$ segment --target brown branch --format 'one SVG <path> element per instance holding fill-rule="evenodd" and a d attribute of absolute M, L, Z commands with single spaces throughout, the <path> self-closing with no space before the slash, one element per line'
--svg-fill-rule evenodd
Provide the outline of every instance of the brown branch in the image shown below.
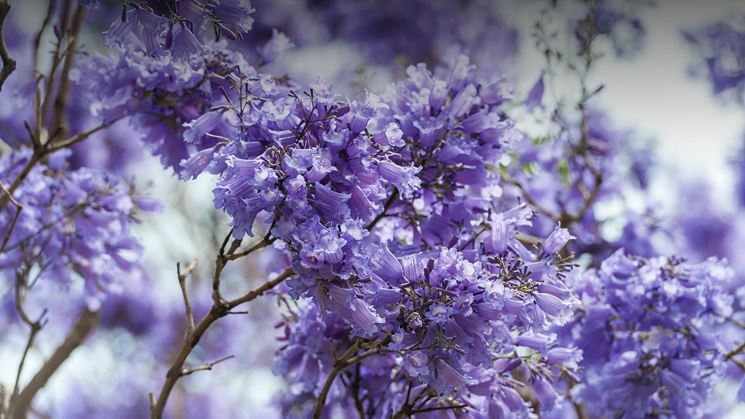
<path fill-rule="evenodd" d="M 383 217 L 387 216 L 387 212 L 397 199 L 399 194 L 397 189 L 394 189 L 391 195 L 387 200 L 384 205 L 383 210 L 372 220 L 366 225 L 366 230 L 371 230 Z"/>
<path fill-rule="evenodd" d="M 410 412 L 411 414 L 418 413 L 424 413 L 434 411 L 454 409 L 457 409 L 469 407 L 469 405 L 463 404 L 457 404 L 459 405 L 439 406 L 434 406 L 423 408 L 418 409 Z"/>
<path fill-rule="evenodd" d="M 12 233 L 16 225 L 18 219 L 22 210 L 23 210 L 23 206 L 17 201 L 13 197 L 2 181 L 0 181 L 0 187 L 2 190 L 4 195 L 2 196 L 7 196 L 9 201 L 15 206 L 16 210 L 14 217 L 4 238 L 0 247 L 0 254 L 4 251 L 10 239 Z"/>
<path fill-rule="evenodd" d="M 100 317 L 100 312 L 92 311 L 86 308 L 80 315 L 70 331 L 62 343 L 18 395 L 12 408 L 12 417 L 15 419 L 21 419 L 25 418 L 34 397 L 44 386 L 52 376 L 67 359 L 76 348 L 81 345 L 87 336 L 93 329 L 97 323 Z"/>
<path fill-rule="evenodd" d="M 13 182 L 4 194 L 0 198 L 0 210 L 12 199 L 12 195 L 26 178 L 35 165 L 44 159 L 48 155 L 61 149 L 69 147 L 86 139 L 95 133 L 108 127 L 119 120 L 115 120 L 103 123 L 87 131 L 75 135 L 63 141 L 52 144 L 48 143 L 43 145 L 39 148 L 35 149 L 29 160 L 16 177 Z"/>
<path fill-rule="evenodd" d="M 11 404 L 14 400 L 18 396 L 20 389 L 20 380 L 28 354 L 34 343 L 36 337 L 47 322 L 43 320 L 48 310 L 45 309 L 39 317 L 37 321 L 30 323 L 30 331 L 28 339 L 18 367 L 12 395 L 11 396 Z"/>
<path fill-rule="evenodd" d="M 360 419 L 365 419 L 366 416 L 363 403 L 360 397 L 361 371 L 361 364 L 357 364 L 355 368 L 355 374 L 353 380 L 350 385 L 350 390 L 352 394 L 354 402 L 355 408 L 357 412 Z"/>
<path fill-rule="evenodd" d="M 32 169 L 43 157 L 42 153 L 34 151 L 29 160 L 23 168 L 19 174 L 7 190 L 0 199 L 0 209 L 5 207 L 12 197 L 12 195 Z"/>
<path fill-rule="evenodd" d="M 62 45 L 68 32 L 68 24 L 71 4 L 71 0 L 63 0 L 62 9 L 62 13 L 59 24 L 59 35 L 57 38 L 52 55 L 51 67 L 49 73 L 46 77 L 44 85 L 44 97 L 41 103 L 41 112 L 37 113 L 37 135 L 41 139 L 41 129 L 46 118 L 54 83 L 55 75 L 59 66 L 62 62 L 62 58 L 70 51 L 66 47 L 63 52 Z"/>
<path fill-rule="evenodd" d="M 586 419 L 587 417 L 584 406 L 576 401 L 572 401 L 571 403 L 575 412 L 577 419 Z"/>
<path fill-rule="evenodd" d="M 254 252 L 270 245 L 277 239 L 273 237 L 270 238 L 268 233 L 261 241 L 247 249 L 240 252 L 234 253 L 230 253 L 224 257 L 227 261 L 231 261 L 248 255 Z"/>
<path fill-rule="evenodd" d="M 5 419 L 6 417 L 7 408 L 6 401 L 7 396 L 5 386 L 1 384 L 0 385 L 0 419 Z"/>
<path fill-rule="evenodd" d="M 740 353 L 744 350 L 745 350 L 745 341 L 741 343 L 736 347 L 730 351 L 724 354 L 724 358 L 725 360 L 729 360 L 733 359 L 734 356 Z"/>
<path fill-rule="evenodd" d="M 66 55 L 60 77 L 58 92 L 55 100 L 51 128 L 52 133 L 60 129 L 63 136 L 67 130 L 64 124 L 65 114 L 67 107 L 69 96 L 69 87 L 70 85 L 69 74 L 73 66 L 76 48 L 85 13 L 85 9 L 79 5 L 76 9 L 72 19 L 71 33 Z"/>
<path fill-rule="evenodd" d="M 280 284 L 294 274 L 292 268 L 288 268 L 275 278 L 266 282 L 260 286 L 238 298 L 230 301 L 226 304 L 227 308 L 232 310 L 234 308 L 240 305 L 251 301 L 263 295 L 267 291 Z"/>
<path fill-rule="evenodd" d="M 518 181 L 514 179 L 508 174 L 502 174 L 502 180 L 506 183 L 515 187 L 520 191 L 522 197 L 526 200 L 528 204 L 536 210 L 555 220 L 559 220 L 560 215 L 546 208 L 540 204 L 531 196 L 523 185 Z"/>
<path fill-rule="evenodd" d="M 36 34 L 34 38 L 33 49 L 33 66 L 32 68 L 35 73 L 37 71 L 39 50 L 44 32 L 48 26 L 51 20 L 52 15 L 56 7 L 56 0 L 49 0 L 47 8 L 46 13 L 41 26 L 39 30 Z"/>
<path fill-rule="evenodd" d="M 731 358 L 730 361 L 732 362 L 737 366 L 743 371 L 745 372 L 745 363 L 735 358 Z"/>
<path fill-rule="evenodd" d="M 51 145 L 47 149 L 47 153 L 51 153 L 57 151 L 61 149 L 70 147 L 88 138 L 92 135 L 100 131 L 109 127 L 121 119 L 122 118 L 118 118 L 113 120 L 105 122 L 91 129 L 75 135 L 63 141 L 58 142 Z"/>
<path fill-rule="evenodd" d="M 355 352 L 359 349 L 359 341 L 357 341 L 344 353 L 340 359 L 336 361 L 325 382 L 320 392 L 314 408 L 313 415 L 313 419 L 320 419 L 321 417 L 324 405 L 329 392 L 332 385 L 339 373 L 349 365 L 348 360 L 353 357 Z"/>
<path fill-rule="evenodd" d="M 10 11 L 10 5 L 7 0 L 0 2 L 0 56 L 3 66 L 1 71 L 0 69 L 0 92 L 4 83 L 7 79 L 16 69 L 16 62 L 10 55 L 4 39 L 3 30 L 5 21 Z"/>
<path fill-rule="evenodd" d="M 216 365 L 227 360 L 231 359 L 235 357 L 234 355 L 230 355 L 220 359 L 194 367 L 184 368 L 181 372 L 181 376 L 189 375 L 195 372 L 202 371 L 211 370 Z"/>
<path fill-rule="evenodd" d="M 199 342 L 211 325 L 221 318 L 230 314 L 232 308 L 261 296 L 268 290 L 274 287 L 293 275 L 293 269 L 289 268 L 273 279 L 268 281 L 252 291 L 233 301 L 214 303 L 211 309 L 199 322 L 191 333 L 187 335 L 168 371 L 165 380 L 157 398 L 151 395 L 151 410 L 150 415 L 152 419 L 162 419 L 168 398 L 179 378 L 184 375 L 184 363 L 193 349 Z M 228 235 L 221 251 L 222 253 L 229 237 Z"/>
<path fill-rule="evenodd" d="M 187 319 L 187 335 L 191 334 L 195 328 L 193 312 L 190 303 L 186 286 L 186 280 L 196 267 L 198 262 L 197 259 L 193 259 L 186 269 L 182 272 L 180 267 L 180 263 L 177 263 L 177 272 L 179 284 L 184 302 L 186 319 Z"/>
<path fill-rule="evenodd" d="M 224 268 L 228 261 L 226 257 L 226 247 L 233 233 L 234 229 L 231 229 L 225 237 L 219 250 L 215 260 L 215 266 L 212 283 L 212 292 L 213 306 L 220 306 L 224 301 L 221 295 L 220 287 L 221 281 L 221 275 Z M 228 250 L 228 254 L 233 252 L 240 246 L 241 240 L 233 240 L 230 249 Z"/>

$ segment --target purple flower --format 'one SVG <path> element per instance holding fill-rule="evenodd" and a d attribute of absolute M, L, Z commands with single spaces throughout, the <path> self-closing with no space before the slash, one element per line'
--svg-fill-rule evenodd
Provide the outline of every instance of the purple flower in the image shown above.
<path fill-rule="evenodd" d="M 575 237 L 571 235 L 567 229 L 560 228 L 556 228 L 543 243 L 542 247 L 542 251 L 548 254 L 556 254 L 571 240 L 575 238 Z"/>

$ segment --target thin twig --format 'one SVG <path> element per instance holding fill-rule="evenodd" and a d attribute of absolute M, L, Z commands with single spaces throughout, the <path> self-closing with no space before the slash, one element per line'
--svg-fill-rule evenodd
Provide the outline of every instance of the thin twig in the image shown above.
<path fill-rule="evenodd" d="M 35 73 L 39 70 L 37 68 L 38 66 L 39 50 L 44 31 L 45 31 L 49 24 L 54 11 L 56 7 L 57 0 L 49 0 L 47 8 L 46 13 L 41 26 L 39 30 L 36 34 L 34 38 L 33 49 L 33 66 L 32 68 Z"/>
<path fill-rule="evenodd" d="M 226 247 L 232 236 L 234 229 L 231 229 L 225 237 L 216 257 L 212 283 L 212 292 L 213 306 L 218 306 L 222 304 L 223 300 L 220 289 L 221 287 L 221 275 L 224 268 L 228 261 L 226 259 Z M 235 250 L 240 245 L 240 241 L 234 240 L 231 246 L 231 250 Z"/>
<path fill-rule="evenodd" d="M 201 371 L 212 370 L 212 367 L 220 363 L 235 357 L 233 354 L 228 356 L 224 357 L 215 361 L 207 363 L 194 367 L 184 368 L 181 372 L 181 376 L 189 375 L 195 372 Z"/>
<path fill-rule="evenodd" d="M 353 357 L 354 353 L 359 349 L 359 341 L 356 341 L 342 356 L 339 360 L 336 361 L 325 382 L 320 392 L 314 408 L 313 415 L 313 419 L 320 419 L 321 417 L 324 405 L 329 392 L 332 385 L 339 373 L 349 365 L 348 360 Z"/>
<path fill-rule="evenodd" d="M 23 207 L 18 201 L 14 199 L 9 190 L 7 189 L 2 181 L 0 181 L 0 187 L 4 193 L 3 197 L 7 195 L 10 202 L 15 206 L 16 210 L 14 217 L 7 231 L 0 247 L 0 254 L 4 251 L 14 229 Z"/>
<path fill-rule="evenodd" d="M 434 411 L 443 410 L 456 409 L 469 407 L 469 405 L 463 404 L 458 404 L 460 405 L 438 406 L 433 406 L 419 409 L 411 411 L 410 413 L 422 413 Z"/>
<path fill-rule="evenodd" d="M 180 263 L 177 263 L 177 272 L 179 284 L 184 302 L 185 309 L 185 313 L 187 320 L 187 336 L 193 332 L 195 326 L 193 313 L 189 299 L 186 284 L 186 280 L 196 267 L 198 263 L 197 259 L 195 257 L 183 272 L 181 270 Z"/>
<path fill-rule="evenodd" d="M 75 53 L 67 48 L 63 48 L 63 44 L 68 33 L 68 27 L 71 4 L 71 0 L 63 0 L 62 8 L 62 13 L 59 22 L 59 30 L 52 54 L 51 66 L 48 74 L 46 75 L 43 89 L 43 99 L 41 102 L 41 112 L 37 113 L 37 125 L 39 138 L 41 135 L 41 128 L 46 120 L 48 110 L 54 88 L 54 82 L 57 71 L 63 59 L 67 53 Z"/>
<path fill-rule="evenodd" d="M 78 5 L 73 16 L 70 38 L 68 45 L 68 49 L 60 76 L 58 92 L 55 100 L 51 128 L 52 133 L 60 128 L 63 135 L 67 132 L 64 123 L 69 96 L 69 89 L 70 83 L 69 74 L 73 66 L 76 48 L 85 13 L 85 10 L 83 6 Z"/>
<path fill-rule="evenodd" d="M 555 220 L 559 220 L 559 215 L 553 211 L 546 208 L 537 202 L 520 182 L 514 179 L 508 174 L 502 174 L 502 180 L 506 183 L 515 187 L 520 191 L 522 197 L 536 210 Z"/>
<path fill-rule="evenodd" d="M 69 147 L 86 139 L 95 133 L 104 129 L 119 120 L 117 119 L 101 124 L 87 131 L 75 135 L 63 141 L 57 142 L 53 144 L 48 143 L 43 145 L 39 148 L 35 149 L 29 160 L 16 177 L 8 189 L 6 193 L 0 196 L 0 209 L 4 208 L 11 199 L 12 195 L 25 179 L 36 164 L 43 160 L 46 156 L 61 149 Z"/>
<path fill-rule="evenodd" d="M 6 0 L 0 3 L 0 58 L 2 61 L 3 66 L 0 72 L 0 92 L 4 83 L 7 79 L 16 69 L 16 62 L 10 55 L 4 39 L 3 30 L 5 21 L 10 11 L 10 3 Z"/>
<path fill-rule="evenodd" d="M 372 220 L 366 225 L 366 230 L 370 230 L 383 218 L 387 215 L 387 212 L 393 204 L 394 204 L 398 197 L 398 191 L 399 190 L 395 189 L 385 203 L 382 211 Z"/>
<path fill-rule="evenodd" d="M 29 352 L 33 346 L 36 337 L 46 323 L 45 318 L 47 312 L 46 308 L 39 317 L 38 320 L 30 324 L 30 330 L 28 339 L 18 367 L 15 381 L 12 395 L 11 396 L 11 403 L 18 396 L 20 389 L 20 381 L 27 357 Z"/>
<path fill-rule="evenodd" d="M 25 418 L 34 397 L 41 390 L 51 377 L 60 367 L 76 348 L 80 346 L 87 336 L 93 329 L 97 323 L 100 317 L 100 311 L 96 312 L 86 308 L 80 315 L 60 346 L 55 351 L 52 356 L 48 359 L 19 394 L 12 408 L 12 417 L 15 419 L 21 419 Z"/>
<path fill-rule="evenodd" d="M 225 257 L 226 260 L 235 260 L 242 257 L 246 256 L 258 250 L 268 246 L 275 242 L 276 238 L 272 237 L 270 238 L 268 233 L 266 237 L 261 240 L 261 241 L 247 249 L 240 252 L 234 253 L 228 253 Z"/>
<path fill-rule="evenodd" d="M 744 363 L 736 358 L 731 358 L 730 361 L 731 361 L 736 365 L 743 371 L 745 372 L 745 363 Z"/>
<path fill-rule="evenodd" d="M 265 283 L 240 297 L 230 301 L 227 304 L 228 309 L 232 309 L 240 305 L 251 301 L 261 296 L 266 292 L 280 284 L 294 274 L 294 272 L 290 267 L 273 279 L 266 282 Z"/>
<path fill-rule="evenodd" d="M 151 410 L 150 415 L 152 419 L 159 419 L 163 417 L 164 412 L 167 401 L 178 379 L 183 376 L 184 364 L 191 351 L 197 346 L 203 336 L 212 324 L 221 318 L 230 314 L 232 309 L 239 305 L 259 297 L 294 274 L 292 269 L 288 268 L 274 279 L 268 281 L 252 291 L 233 301 L 215 303 L 210 310 L 195 326 L 194 330 L 184 340 L 166 375 L 166 378 L 157 397 L 152 396 Z M 228 238 L 227 237 L 220 252 L 225 250 Z"/>
<path fill-rule="evenodd" d="M 113 120 L 105 122 L 91 129 L 75 135 L 63 141 L 58 142 L 48 147 L 47 152 L 50 153 L 57 151 L 61 149 L 70 147 L 88 138 L 92 135 L 102 130 L 107 128 L 112 125 L 116 122 L 122 118 L 118 118 Z"/>
<path fill-rule="evenodd" d="M 8 188 L 5 193 L 0 199 L 0 209 L 5 207 L 12 197 L 12 195 L 32 169 L 42 158 L 42 153 L 40 152 L 34 151 L 29 160 L 18 175 Z"/>
<path fill-rule="evenodd" d="M 740 353 L 744 350 L 745 350 L 745 341 L 743 341 L 743 342 L 733 349 L 725 354 L 724 359 L 727 360 L 733 359 L 734 356 Z"/>

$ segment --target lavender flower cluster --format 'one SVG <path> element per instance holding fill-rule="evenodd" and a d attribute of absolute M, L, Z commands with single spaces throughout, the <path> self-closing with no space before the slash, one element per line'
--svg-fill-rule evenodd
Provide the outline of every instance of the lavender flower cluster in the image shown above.
<path fill-rule="evenodd" d="M 409 77 L 383 97 L 369 96 L 365 103 L 336 101 L 326 86 L 316 86 L 300 96 L 260 77 L 235 79 L 235 93 L 223 109 L 208 112 L 189 125 L 203 136 L 222 127 L 223 142 L 197 153 L 183 165 L 188 176 L 205 169 L 220 175 L 215 190 L 215 205 L 231 216 L 235 238 L 251 235 L 257 215 L 270 227 L 266 237 L 279 240 L 292 257 L 296 277 L 286 283 L 291 297 L 307 299 L 308 307 L 288 326 L 290 343 L 281 352 L 275 371 L 298 383 L 297 392 L 285 398 L 286 410 L 309 413 L 328 374 L 336 367 L 331 353 L 348 351 L 350 359 L 367 347 L 370 358 L 358 372 L 355 397 L 368 399 L 357 406 L 368 414 L 386 417 L 399 412 L 459 405 L 472 397 L 468 387 L 478 384 L 483 397 L 492 387 L 504 397 L 485 398 L 483 411 L 514 411 L 517 394 L 509 375 L 519 368 L 525 379 L 545 387 L 543 409 L 550 409 L 555 399 L 549 384 L 567 359 L 546 358 L 554 346 L 539 332 L 568 316 L 572 296 L 561 280 L 571 265 L 557 255 L 571 237 L 564 229 L 555 229 L 539 250 L 529 249 L 515 237 L 519 228 L 530 224 L 533 212 L 523 205 L 503 211 L 494 204 L 491 186 L 498 177 L 492 168 L 519 135 L 501 109 L 508 101 L 503 83 L 480 81 L 465 57 L 434 74 L 422 66 L 409 68 Z M 347 409 L 344 391 L 334 386 L 329 400 Z M 333 345 L 316 337 L 318 328 L 333 330 Z M 390 396 L 409 385 L 415 390 L 408 400 Z M 532 355 L 519 357 L 516 348 L 526 348 Z M 526 416 L 529 407 L 519 402 Z"/>
<path fill-rule="evenodd" d="M 742 26 L 742 17 L 738 20 L 733 19 L 729 22 L 718 22 L 708 26 L 685 31 L 683 34 L 686 40 L 696 51 L 697 59 L 701 61 L 691 69 L 695 75 L 708 79 L 715 94 L 730 94 L 739 104 L 745 102 L 745 64 L 743 60 L 745 44 L 745 31 Z"/>
<path fill-rule="evenodd" d="M 572 389 L 574 399 L 582 403 L 591 416 L 661 417 L 700 417 L 704 402 L 725 360 L 724 346 L 719 337 L 721 326 L 732 313 L 732 297 L 726 291 L 726 285 L 734 273 L 723 261 L 712 259 L 694 265 L 677 258 L 661 257 L 646 259 L 628 255 L 620 249 L 603 262 L 599 269 L 587 272 L 578 278 L 574 288 L 584 307 L 560 333 L 561 338 L 576 345 L 583 353 L 583 382 Z"/>
<path fill-rule="evenodd" d="M 136 221 L 138 212 L 155 210 L 154 202 L 135 195 L 128 185 L 101 172 L 84 168 L 68 170 L 69 149 L 50 155 L 45 165 L 35 165 L 13 195 L 17 197 L 13 204 L 7 203 L 0 213 L 0 235 L 4 238 L 0 255 L 0 269 L 10 277 L 14 275 L 29 281 L 50 280 L 67 287 L 75 276 L 84 279 L 88 305 L 97 308 L 108 293 L 120 289 L 122 278 L 139 274 L 139 255 L 142 248 L 132 234 L 130 224 Z M 30 149 L 20 149 L 0 158 L 0 165 L 3 169 L 0 182 L 10 185 L 35 157 Z"/>

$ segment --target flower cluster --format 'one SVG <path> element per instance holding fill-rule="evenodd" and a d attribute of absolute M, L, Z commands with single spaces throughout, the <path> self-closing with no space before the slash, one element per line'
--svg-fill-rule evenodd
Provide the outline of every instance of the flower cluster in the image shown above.
<path fill-rule="evenodd" d="M 97 305 L 107 292 L 116 291 L 121 281 L 130 276 L 140 275 L 138 257 L 140 247 L 129 228 L 139 210 L 153 210 L 152 202 L 134 196 L 129 186 L 102 173 L 84 168 L 70 171 L 66 161 L 70 152 L 62 151 L 50 156 L 46 165 L 36 165 L 13 195 L 21 209 L 8 203 L 0 212 L 0 236 L 5 237 L 0 255 L 0 268 L 4 274 L 47 278 L 65 286 L 77 275 L 85 280 L 86 294 L 90 305 Z M 0 158 L 1 181 L 6 185 L 13 181 L 32 158 L 32 151 L 22 149 Z"/>
<path fill-rule="evenodd" d="M 741 18 L 739 22 L 720 22 L 700 28 L 684 32 L 685 39 L 695 49 L 699 63 L 692 68 L 693 73 L 710 81 L 714 94 L 730 94 L 740 104 L 745 103 L 745 57 L 745 32 Z"/>
<path fill-rule="evenodd" d="M 107 41 L 111 44 L 133 44 L 142 49 L 151 56 L 170 50 L 175 56 L 188 56 L 201 51 L 202 43 L 209 39 L 212 34 L 218 40 L 222 37 L 235 40 L 250 30 L 254 21 L 251 15 L 254 10 L 251 6 L 249 0 L 214 0 L 205 2 L 192 0 L 182 1 L 165 1 L 138 0 L 125 2 L 121 18 L 114 22 L 107 34 Z"/>
<path fill-rule="evenodd" d="M 249 30 L 253 21 L 248 14 L 253 10 L 246 0 L 223 0 L 207 2 L 186 1 L 176 3 L 177 7 L 167 2 L 128 2 L 121 20 L 115 22 L 106 35 L 111 47 L 110 54 L 105 56 L 95 56 L 85 61 L 76 74 L 76 80 L 81 89 L 86 92 L 91 111 L 105 122 L 112 122 L 124 118 L 161 159 L 162 164 L 178 171 L 180 162 L 194 151 L 210 147 L 220 141 L 214 137 L 204 137 L 192 132 L 200 128 L 184 126 L 222 102 L 224 89 L 230 87 L 226 77 L 236 74 L 256 76 L 256 71 L 248 62 L 262 65 L 271 62 L 292 45 L 284 35 L 275 31 L 272 38 L 256 51 L 238 51 L 230 47 L 241 34 Z M 215 37 L 206 36 L 208 26 L 214 29 Z"/>
<path fill-rule="evenodd" d="M 606 115 L 598 110 L 590 108 L 584 111 L 578 120 L 566 120 L 563 116 L 558 122 L 558 126 L 570 128 L 560 130 L 555 136 L 549 138 L 538 136 L 522 139 L 514 148 L 513 158 L 506 169 L 510 177 L 510 184 L 506 189 L 507 195 L 531 203 L 540 215 L 532 230 L 535 235 L 544 235 L 551 231 L 556 219 L 570 229 L 578 239 L 571 247 L 576 254 L 591 254 L 594 259 L 607 257 L 615 248 L 651 249 L 652 234 L 648 234 L 649 216 L 634 214 L 629 210 L 620 221 L 626 225 L 622 239 L 611 242 L 604 237 L 602 225 L 606 220 L 595 211 L 599 203 L 611 202 L 632 192 L 643 193 L 649 184 L 649 152 L 634 143 L 635 135 L 632 131 L 615 128 Z M 635 232 L 641 228 L 641 233 Z"/>
<path fill-rule="evenodd" d="M 387 248 L 375 248 L 364 288 L 374 290 L 369 299 L 372 311 L 355 304 L 352 291 L 335 284 L 328 285 L 328 295 L 320 305 L 303 308 L 288 326 L 288 342 L 275 362 L 275 373 L 281 374 L 293 384 L 292 391 L 281 399 L 285 413 L 294 412 L 293 417 L 307 417 L 318 401 L 317 390 L 322 387 L 331 371 L 340 365 L 351 367 L 331 389 L 328 411 L 363 411 L 365 416 L 382 418 L 445 409 L 492 415 L 530 416 L 531 408 L 517 392 L 526 385 L 532 388 L 542 411 L 552 410 L 558 399 L 554 384 L 572 375 L 581 354 L 575 350 L 557 345 L 554 336 L 544 333 L 549 325 L 559 323 L 570 314 L 570 291 L 562 285 L 560 271 L 567 268 L 553 263 L 555 252 L 570 238 L 564 230 L 558 230 L 545 242 L 539 258 L 520 246 L 513 233 L 481 241 L 481 248 L 509 243 L 508 250 L 487 256 L 490 252 L 475 257 L 455 249 L 440 248 L 397 257 Z M 502 214 L 512 225 L 519 210 Z M 374 330 L 358 330 L 359 323 L 375 325 Z M 333 305 L 335 309 L 323 316 L 323 308 Z M 531 254 L 530 263 L 521 262 Z"/>
<path fill-rule="evenodd" d="M 701 414 L 702 405 L 724 360 L 723 349 L 717 334 L 717 326 L 732 313 L 731 298 L 723 289 L 731 278 L 732 270 L 716 258 L 699 264 L 690 264 L 679 259 L 662 257 L 647 259 L 630 256 L 619 250 L 606 260 L 597 271 L 589 271 L 577 279 L 575 290 L 585 306 L 559 335 L 583 350 L 584 375 L 581 383 L 572 390 L 574 400 L 582 403 L 591 416 L 650 417 L 695 417 Z"/>
<path fill-rule="evenodd" d="M 358 409 L 376 418 L 437 408 L 529 414 L 531 407 L 522 401 L 516 389 L 525 385 L 534 389 L 543 410 L 550 410 L 558 399 L 552 383 L 570 374 L 579 354 L 555 345 L 553 337 L 542 333 L 568 316 L 573 300 L 562 279 L 571 266 L 559 253 L 572 237 L 563 229 L 555 229 L 540 247 L 530 249 L 518 239 L 518 229 L 529 225 L 534 212 L 523 205 L 500 211 L 494 200 L 498 161 L 519 136 L 501 109 L 508 99 L 503 84 L 481 82 L 464 56 L 450 66 L 433 73 L 422 66 L 408 69 L 409 77 L 383 97 L 370 97 L 365 104 L 337 102 L 319 86 L 306 94 L 274 99 L 249 94 L 254 102 L 238 107 L 232 140 L 192 157 L 184 166 L 220 173 L 214 201 L 232 217 L 235 237 L 251 233 L 256 216 L 265 213 L 270 229 L 265 239 L 279 239 L 292 256 L 296 277 L 286 283 L 292 297 L 306 297 L 306 307 L 290 316 L 288 344 L 281 352 L 274 370 L 293 383 L 293 393 L 284 398 L 285 411 L 304 416 L 319 403 L 319 392 L 328 390 L 331 409 Z M 333 381 L 340 365 L 349 369 L 341 380 Z"/>
<path fill-rule="evenodd" d="M 320 3 L 306 0 L 287 0 L 283 1 L 259 0 L 254 2 L 263 15 L 256 28 L 247 34 L 247 41 L 264 41 L 277 28 L 287 33 L 301 46 L 332 42 L 348 43 L 359 49 L 370 62 L 385 65 L 395 61 L 406 64 L 425 63 L 432 64 L 444 62 L 447 49 L 454 47 L 460 51 L 469 54 L 482 70 L 495 70 L 503 66 L 505 58 L 514 54 L 517 47 L 516 31 L 504 19 L 505 4 L 489 0 L 467 0 L 456 2 L 445 0 L 411 0 L 387 4 L 383 8 L 377 0 L 333 0 Z"/>

